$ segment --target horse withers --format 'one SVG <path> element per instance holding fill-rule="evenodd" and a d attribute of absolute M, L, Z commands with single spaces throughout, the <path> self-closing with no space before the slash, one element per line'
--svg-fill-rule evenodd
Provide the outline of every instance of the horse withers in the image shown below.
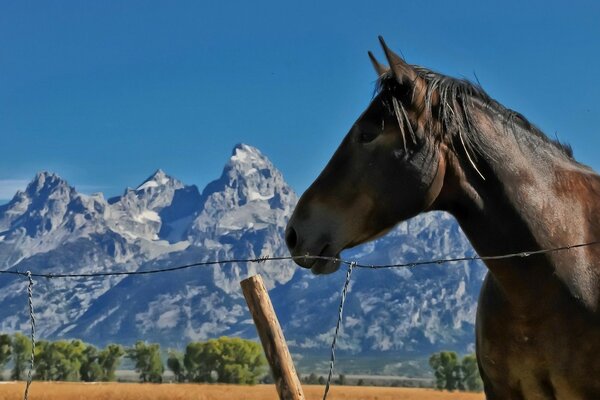
<path fill-rule="evenodd" d="M 589 168 L 575 161 L 569 147 L 548 138 L 521 115 L 504 107 L 492 99 L 477 85 L 409 64 L 390 50 L 380 38 L 389 67 L 382 65 L 369 53 L 379 77 L 376 96 L 354 124 L 321 174 L 301 197 L 286 230 L 286 241 L 292 255 L 338 256 L 341 251 L 381 236 L 401 221 L 431 210 L 444 210 L 454 216 L 480 256 L 490 256 L 560 247 L 600 239 L 600 177 Z M 487 260 L 488 273 L 481 289 L 476 322 L 477 357 L 487 399 L 600 399 L 600 245 L 514 258 Z M 297 263 L 317 274 L 331 273 L 339 268 L 338 262 L 323 259 L 298 258 Z"/>

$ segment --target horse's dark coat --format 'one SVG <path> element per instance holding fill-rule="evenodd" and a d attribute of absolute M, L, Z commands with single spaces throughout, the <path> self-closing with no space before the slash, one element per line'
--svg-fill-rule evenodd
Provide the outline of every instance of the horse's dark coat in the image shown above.
<path fill-rule="evenodd" d="M 424 68 L 410 65 L 388 49 L 382 41 L 390 70 L 372 59 L 380 77 L 377 91 L 371 104 L 354 125 L 322 173 L 302 196 L 288 226 L 286 238 L 292 255 L 337 255 L 342 250 L 370 240 L 384 233 L 401 221 L 428 210 L 443 210 L 453 214 L 480 255 L 495 255 L 588 242 L 600 239 L 600 177 L 590 169 L 576 162 L 569 147 L 549 139 L 523 117 L 494 101 L 477 85 L 447 77 Z M 486 261 L 489 271 L 481 290 L 477 316 L 476 337 L 478 361 L 488 399 L 600 399 L 600 248 L 595 246 L 516 259 Z M 299 263 L 317 273 L 330 273 L 339 267 L 334 262 L 306 260 Z"/>

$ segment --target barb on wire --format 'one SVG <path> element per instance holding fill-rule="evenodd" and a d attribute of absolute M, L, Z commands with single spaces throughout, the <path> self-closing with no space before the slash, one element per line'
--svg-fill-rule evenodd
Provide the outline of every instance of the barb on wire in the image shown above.
<path fill-rule="evenodd" d="M 267 254 L 267 255 L 260 257 L 259 257 L 257 262 L 260 264 L 261 263 L 263 263 L 270 260 L 271 257 Z"/>
<path fill-rule="evenodd" d="M 357 265 L 353 261 L 348 267 L 346 275 L 346 279 L 342 290 L 340 303 L 338 311 L 338 317 L 334 334 L 331 347 L 331 354 L 329 370 L 328 376 L 325 387 L 323 398 L 323 400 L 326 400 L 330 388 L 330 384 L 332 377 L 334 368 L 335 360 L 335 352 L 337 340 L 340 328 L 343 318 L 343 311 L 348 290 L 351 276 L 353 268 Z"/>
<path fill-rule="evenodd" d="M 33 286 L 34 282 L 32 278 L 32 273 L 29 270 L 25 273 L 28 279 L 28 286 L 27 288 L 29 311 L 31 330 L 31 348 L 30 367 L 28 372 L 26 385 L 24 395 L 24 400 L 28 400 L 29 391 L 32 381 L 35 362 L 35 318 L 33 304 Z"/>

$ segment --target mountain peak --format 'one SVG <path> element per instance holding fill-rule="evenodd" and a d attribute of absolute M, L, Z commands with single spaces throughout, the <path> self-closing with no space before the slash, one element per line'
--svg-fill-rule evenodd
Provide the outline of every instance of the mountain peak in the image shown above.
<path fill-rule="evenodd" d="M 237 193 L 234 197 L 237 199 L 231 204 L 237 204 L 240 199 L 244 204 L 246 200 L 261 199 L 265 200 L 273 197 L 274 193 L 282 189 L 286 192 L 291 192 L 291 190 L 285 182 L 281 174 L 266 156 L 261 153 L 256 147 L 241 143 L 234 146 L 231 156 L 226 165 L 220 178 L 208 184 L 205 188 L 203 193 L 205 196 L 217 192 L 221 192 L 231 190 Z"/>
<path fill-rule="evenodd" d="M 166 177 L 167 175 L 163 170 L 159 168 L 153 173 L 152 177 Z"/>
<path fill-rule="evenodd" d="M 41 171 L 37 172 L 34 179 L 36 180 L 41 179 L 51 178 L 54 177 L 58 177 L 56 173 L 47 171 L 43 170 L 45 171 Z"/>
<path fill-rule="evenodd" d="M 57 175 L 57 174 L 46 171 L 41 171 L 36 174 L 34 178 L 28 185 L 25 191 L 28 195 L 33 196 L 38 195 L 41 193 L 47 193 L 52 192 L 58 188 L 63 187 L 67 188 L 69 187 L 68 183 Z"/>
<path fill-rule="evenodd" d="M 233 152 L 234 155 L 238 150 L 243 151 L 252 152 L 256 152 L 260 153 L 260 151 L 256 147 L 243 143 L 236 143 L 238 144 L 234 145 Z"/>
<path fill-rule="evenodd" d="M 297 199 L 295 194 L 285 181 L 280 171 L 257 148 L 243 144 L 239 144 L 234 147 L 231 157 L 226 165 L 220 178 L 209 183 L 202 192 L 202 209 L 195 220 L 191 232 L 196 238 L 196 242 L 202 242 L 207 236 L 214 240 L 219 240 L 220 235 L 241 235 L 249 229 L 259 231 L 268 227 L 276 227 L 283 231 L 289 215 Z"/>
<path fill-rule="evenodd" d="M 230 163 L 235 164 L 241 164 L 245 165 L 252 164 L 261 164 L 269 162 L 267 158 L 255 147 L 245 144 L 241 143 L 236 145 L 235 145 L 230 158 Z"/>
<path fill-rule="evenodd" d="M 41 182 L 42 184 L 47 181 L 51 182 L 55 181 L 62 180 L 56 173 L 47 171 L 41 171 L 37 172 L 33 180 L 32 179 L 32 183 L 37 182 Z"/>
<path fill-rule="evenodd" d="M 167 185 L 170 183 L 176 186 L 184 186 L 180 182 L 168 175 L 161 169 L 158 169 L 150 176 L 140 185 L 136 189 L 136 191 L 142 191 L 150 188 L 154 188 Z"/>

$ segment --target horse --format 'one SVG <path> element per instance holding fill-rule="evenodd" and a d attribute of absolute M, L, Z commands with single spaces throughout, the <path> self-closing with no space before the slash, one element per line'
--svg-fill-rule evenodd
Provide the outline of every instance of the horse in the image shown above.
<path fill-rule="evenodd" d="M 479 85 L 464 79 L 456 79 L 407 62 L 388 48 L 383 38 L 379 37 L 389 67 L 378 62 L 370 51 L 369 56 L 378 75 L 376 91 L 369 105 L 352 126 L 324 169 L 301 197 L 287 225 L 285 237 L 288 248 L 296 263 L 316 274 L 333 273 L 341 264 L 336 259 L 342 250 L 373 240 L 389 231 L 398 223 L 424 212 L 438 210 L 449 212 L 456 220 L 480 257 L 532 251 L 529 257 L 489 259 L 485 261 L 488 271 L 482 284 L 476 317 L 475 334 L 477 360 L 487 399 L 600 399 L 600 246 L 587 246 L 558 251 L 534 253 L 541 250 L 600 240 L 600 177 L 590 168 L 575 160 L 570 146 L 549 138 L 519 113 L 505 107 L 490 97 Z"/>

